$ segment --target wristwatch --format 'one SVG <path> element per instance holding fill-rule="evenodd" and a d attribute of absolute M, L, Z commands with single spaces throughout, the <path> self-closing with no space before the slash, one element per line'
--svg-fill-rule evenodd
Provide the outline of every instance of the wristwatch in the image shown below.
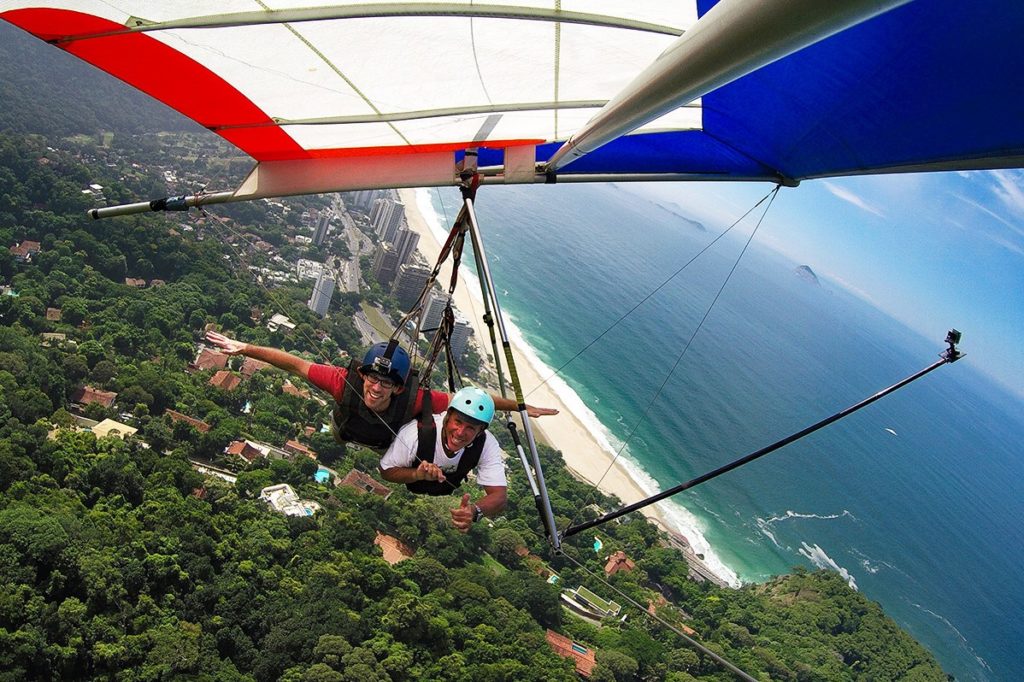
<path fill-rule="evenodd" d="M 482 509 L 478 505 L 474 505 L 473 510 L 473 515 L 472 519 L 474 523 L 478 521 L 482 518 L 484 514 Z"/>

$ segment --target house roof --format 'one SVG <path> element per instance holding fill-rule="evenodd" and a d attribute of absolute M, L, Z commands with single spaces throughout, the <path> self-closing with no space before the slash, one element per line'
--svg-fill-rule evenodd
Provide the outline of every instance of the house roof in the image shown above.
<path fill-rule="evenodd" d="M 314 459 L 316 458 L 316 452 L 303 444 L 293 439 L 286 441 L 284 448 L 285 450 L 297 454 L 305 455 Z"/>
<path fill-rule="evenodd" d="M 339 484 L 352 488 L 361 493 L 371 492 L 386 499 L 392 492 L 390 488 L 382 484 L 367 474 L 356 469 L 351 469 L 345 476 Z"/>
<path fill-rule="evenodd" d="M 115 436 L 123 439 L 136 433 L 137 429 L 110 419 L 105 419 L 90 429 L 98 437 Z"/>
<path fill-rule="evenodd" d="M 200 370 L 219 369 L 223 369 L 227 366 L 228 356 L 218 351 L 212 350 L 208 348 L 203 348 L 195 359 L 193 365 Z"/>
<path fill-rule="evenodd" d="M 117 396 L 117 392 L 110 392 L 97 389 L 90 386 L 85 386 L 76 390 L 71 397 L 72 401 L 84 405 L 97 403 L 105 407 L 111 407 Z"/>
<path fill-rule="evenodd" d="M 605 573 L 610 576 L 620 571 L 630 571 L 634 569 L 635 564 L 632 560 L 628 558 L 622 550 L 614 552 L 609 558 L 604 568 Z"/>
<path fill-rule="evenodd" d="M 271 367 L 271 364 L 253 358 L 247 357 L 243 361 L 240 370 L 243 376 L 249 378 L 256 372 Z"/>
<path fill-rule="evenodd" d="M 200 432 L 205 433 L 209 431 L 211 426 L 204 421 L 194 418 L 168 408 L 165 413 L 170 417 L 172 421 L 179 422 L 184 422 L 190 424 Z"/>
<path fill-rule="evenodd" d="M 552 630 L 548 629 L 546 633 L 546 638 L 551 649 L 559 656 L 574 658 L 577 673 L 584 677 L 590 677 L 596 664 L 595 654 L 593 649 L 583 646 Z"/>
<path fill-rule="evenodd" d="M 241 378 L 228 370 L 220 370 L 214 374 L 210 380 L 209 384 L 226 391 L 233 391 L 241 382 Z"/>

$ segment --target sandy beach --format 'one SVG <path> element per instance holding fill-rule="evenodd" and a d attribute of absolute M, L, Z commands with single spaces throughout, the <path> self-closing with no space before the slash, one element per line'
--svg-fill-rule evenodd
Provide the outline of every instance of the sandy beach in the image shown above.
<path fill-rule="evenodd" d="M 522 346 L 511 339 L 513 355 L 526 400 L 529 405 L 557 408 L 560 414 L 530 420 L 536 438 L 561 451 L 567 466 L 579 478 L 592 484 L 599 483 L 600 490 L 618 497 L 627 505 L 648 496 L 613 456 L 601 443 L 601 436 L 591 432 L 562 399 L 542 378 L 535 367 L 529 362 Z M 420 236 L 419 251 L 430 264 L 436 262 L 441 246 L 421 212 L 416 189 L 399 190 L 409 227 Z M 479 290 L 472 296 L 466 284 L 467 279 L 460 274 L 459 284 L 454 295 L 454 304 L 472 324 L 475 332 L 474 339 L 482 347 L 484 357 L 491 356 L 489 334 L 482 320 L 483 308 Z M 644 513 L 666 528 L 673 528 L 656 506 L 645 508 Z M 450 260 L 442 270 L 439 280 L 447 285 L 451 270 Z M 472 258 L 468 246 L 464 258 Z"/>

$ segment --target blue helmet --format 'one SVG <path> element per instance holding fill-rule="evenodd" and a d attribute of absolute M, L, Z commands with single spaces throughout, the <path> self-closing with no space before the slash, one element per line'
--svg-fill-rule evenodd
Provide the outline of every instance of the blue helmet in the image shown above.
<path fill-rule="evenodd" d="M 485 425 L 489 425 L 493 418 L 495 410 L 494 401 L 488 393 L 476 387 L 464 387 L 454 394 L 451 399 L 448 409 L 453 409 Z"/>
<path fill-rule="evenodd" d="M 399 385 L 403 385 L 409 373 L 411 364 L 410 358 L 407 352 L 395 342 L 393 348 L 389 354 L 389 342 L 380 342 L 371 347 L 364 357 L 360 371 L 364 373 L 370 372 L 386 377 Z"/>

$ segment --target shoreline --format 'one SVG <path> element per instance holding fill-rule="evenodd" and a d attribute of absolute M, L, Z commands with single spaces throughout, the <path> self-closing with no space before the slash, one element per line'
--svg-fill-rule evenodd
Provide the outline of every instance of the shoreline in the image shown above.
<path fill-rule="evenodd" d="M 656 482 L 624 456 L 616 456 L 611 436 L 571 387 L 546 366 L 514 325 L 506 324 L 518 375 L 528 404 L 557 408 L 559 415 L 530 420 L 536 439 L 561 452 L 566 466 L 575 477 L 628 504 L 657 492 Z M 697 519 L 680 505 L 666 501 L 645 508 L 640 512 L 672 536 L 684 537 L 685 547 L 676 539 L 673 545 L 684 551 L 696 572 L 721 584 L 737 587 L 741 583 L 735 573 L 721 562 L 699 530 Z M 397 191 L 405 206 L 405 213 L 409 228 L 420 236 L 418 251 L 431 265 L 436 262 L 444 238 L 440 224 L 432 226 L 427 216 L 439 220 L 430 202 L 429 189 L 402 189 Z M 464 267 L 452 301 L 474 328 L 474 339 L 489 370 L 493 375 L 487 329 L 482 319 L 483 307 L 478 288 L 472 288 L 477 278 Z M 442 268 L 439 281 L 449 282 L 451 267 L 449 260 Z"/>

